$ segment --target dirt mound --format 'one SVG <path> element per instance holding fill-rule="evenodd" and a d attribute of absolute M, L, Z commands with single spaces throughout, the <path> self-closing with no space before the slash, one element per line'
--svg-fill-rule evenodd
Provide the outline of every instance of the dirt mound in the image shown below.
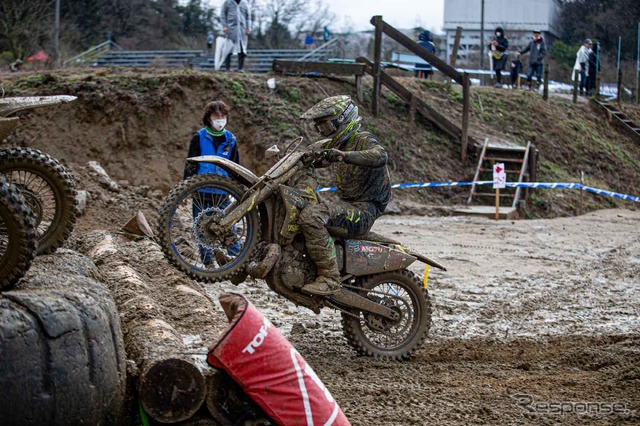
<path fill-rule="evenodd" d="M 277 86 L 273 91 L 265 84 L 270 75 L 257 75 L 145 69 L 119 70 L 72 69 L 48 74 L 23 73 L 6 76 L 2 86 L 6 96 L 67 94 L 78 96 L 78 100 L 67 105 L 23 113 L 20 127 L 1 146 L 31 146 L 42 149 L 75 168 L 82 167 L 90 161 L 98 161 L 115 180 L 166 192 L 181 179 L 189 139 L 201 126 L 201 108 L 210 99 L 223 99 L 232 106 L 228 128 L 238 135 L 241 163 L 258 174 L 263 173 L 271 163 L 264 158 L 265 149 L 274 144 L 282 146 L 301 134 L 309 143 L 317 139 L 315 132 L 298 116 L 323 97 L 339 94 L 355 95 L 354 80 L 276 76 Z M 640 145 L 611 125 L 585 101 L 575 105 L 563 97 L 553 97 L 547 102 L 531 92 L 473 88 L 470 134 L 480 142 L 487 136 L 492 143 L 536 144 L 541 153 L 538 181 L 576 182 L 584 170 L 588 185 L 634 195 L 640 193 Z M 370 116 L 371 79 L 365 78 L 365 101 L 360 107 L 365 128 L 373 132 L 389 151 L 390 167 L 393 183 L 472 180 L 477 161 L 473 154 L 464 164 L 460 162 L 460 144 L 439 132 L 418 116 L 416 128 L 410 128 L 406 105 L 388 89 L 383 89 L 380 117 Z M 452 89 L 442 83 L 399 77 L 401 83 L 456 123 L 460 122 L 462 96 L 454 85 Z M 530 216 L 549 216 L 573 214 L 580 201 L 578 191 L 537 190 L 531 199 Z M 395 191 L 395 197 L 425 204 L 462 204 L 467 198 L 468 188 L 426 188 Z M 620 206 L 619 202 L 609 198 L 589 196 L 584 199 L 584 210 Z M 631 114 L 638 109 L 628 105 Z"/>

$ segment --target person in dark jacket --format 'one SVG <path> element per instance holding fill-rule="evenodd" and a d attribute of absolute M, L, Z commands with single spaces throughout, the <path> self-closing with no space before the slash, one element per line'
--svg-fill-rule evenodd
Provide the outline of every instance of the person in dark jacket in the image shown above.
<path fill-rule="evenodd" d="M 312 283 L 306 284 L 301 290 L 306 293 L 324 296 L 330 295 L 340 290 L 340 278 L 334 242 L 326 227 L 337 229 L 348 238 L 361 237 L 369 231 L 378 217 L 382 215 L 391 198 L 391 188 L 387 164 L 387 152 L 371 133 L 361 131 L 358 109 L 349 96 L 342 95 L 326 98 L 304 113 L 300 118 L 313 120 L 315 128 L 325 139 L 314 144 L 311 149 L 315 151 L 323 149 L 326 158 L 315 167 L 333 167 L 337 184 L 338 201 L 329 203 L 321 201 L 317 204 L 308 204 L 299 215 L 299 226 L 304 236 L 307 253 L 314 262 L 318 271 L 318 278 Z"/>
<path fill-rule="evenodd" d="M 586 83 L 586 87 L 587 95 L 591 96 L 597 93 L 596 86 L 597 74 L 601 71 L 600 62 L 600 50 L 598 42 L 594 42 L 588 57 L 588 74 Z"/>
<path fill-rule="evenodd" d="M 419 35 L 419 39 L 418 44 L 419 45 L 426 49 L 429 53 L 436 54 L 436 50 L 431 33 L 427 29 Z M 425 78 L 429 79 L 433 73 L 433 67 L 428 63 L 425 64 L 421 63 L 416 63 L 414 67 L 416 72 L 415 76 L 419 78 Z"/>
<path fill-rule="evenodd" d="M 203 128 L 194 134 L 190 142 L 187 158 L 209 155 L 213 155 L 228 159 L 239 164 L 239 155 L 235 135 L 226 128 L 228 117 L 228 106 L 222 101 L 211 101 L 205 105 L 202 118 Z M 192 212 L 194 220 L 202 214 L 212 214 L 226 208 L 230 203 L 228 195 L 223 192 L 212 189 L 205 189 L 198 192 L 198 202 L 192 202 Z M 227 255 L 236 256 L 240 251 L 240 245 L 237 241 L 227 248 L 227 253 L 203 245 L 199 247 L 202 261 L 204 265 L 210 264 L 214 257 L 222 267 L 231 260 Z M 187 179 L 195 175 L 212 174 L 228 177 L 228 173 L 218 166 L 208 163 L 195 163 L 187 161 L 185 165 L 183 178 Z"/>
<path fill-rule="evenodd" d="M 529 62 L 529 68 L 527 77 L 527 81 L 530 89 L 532 88 L 532 80 L 534 71 L 536 75 L 538 84 L 541 84 L 544 60 L 547 50 L 545 42 L 540 30 L 533 30 L 533 38 L 529 43 L 526 48 L 516 53 L 517 57 L 528 52 L 530 53 Z"/>
<path fill-rule="evenodd" d="M 234 46 L 232 52 L 228 53 L 224 62 L 226 71 L 230 71 L 231 57 L 233 53 L 238 53 L 238 72 L 244 72 L 244 63 L 247 51 L 248 36 L 252 33 L 249 26 L 251 13 L 248 1 L 244 0 L 225 0 L 222 6 L 220 19 L 223 27 L 223 31 L 227 38 L 233 42 Z"/>
<path fill-rule="evenodd" d="M 508 40 L 505 36 L 503 27 L 497 27 L 494 34 L 495 34 L 489 45 L 493 66 L 493 70 L 496 75 L 496 87 L 501 87 L 502 85 L 501 72 L 505 69 L 508 58 L 506 51 L 509 45 Z"/>

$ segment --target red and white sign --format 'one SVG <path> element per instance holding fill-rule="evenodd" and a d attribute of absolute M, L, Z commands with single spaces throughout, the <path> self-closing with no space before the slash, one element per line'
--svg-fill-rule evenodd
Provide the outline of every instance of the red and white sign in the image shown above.
<path fill-rule="evenodd" d="M 227 293 L 220 296 L 220 302 L 230 321 L 229 326 L 218 340 L 210 346 L 207 360 L 210 365 L 224 369 L 263 410 L 279 425 L 323 425 L 348 426 L 349 422 L 330 393 L 309 365 L 288 341 L 257 308 L 241 295 Z"/>
<path fill-rule="evenodd" d="M 493 189 L 501 189 L 506 187 L 506 172 L 504 168 L 504 163 L 496 163 L 493 168 Z"/>

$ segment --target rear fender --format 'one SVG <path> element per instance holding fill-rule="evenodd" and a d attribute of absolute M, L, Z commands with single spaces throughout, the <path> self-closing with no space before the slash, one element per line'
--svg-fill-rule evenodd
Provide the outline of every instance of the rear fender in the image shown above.
<path fill-rule="evenodd" d="M 187 159 L 188 161 L 198 163 L 211 163 L 225 170 L 231 177 L 248 187 L 252 187 L 259 179 L 256 175 L 246 168 L 228 159 L 217 156 L 199 156 L 197 157 L 192 157 Z"/>

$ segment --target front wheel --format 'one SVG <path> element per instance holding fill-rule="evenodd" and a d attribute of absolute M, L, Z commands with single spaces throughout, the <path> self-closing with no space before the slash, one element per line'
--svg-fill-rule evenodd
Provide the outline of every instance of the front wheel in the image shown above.
<path fill-rule="evenodd" d="M 35 215 L 37 240 L 37 254 L 46 254 L 54 252 L 57 248 L 61 247 L 72 232 L 78 213 L 76 184 L 72 176 L 61 163 L 47 154 L 38 150 L 29 148 L 10 148 L 0 150 L 0 172 L 6 175 L 13 184 L 17 186 Z"/>
<path fill-rule="evenodd" d="M 245 273 L 245 268 L 260 239 L 259 217 L 256 208 L 248 212 L 227 232 L 214 233 L 215 225 L 225 217 L 225 209 L 232 204 L 239 202 L 246 191 L 245 187 L 231 179 L 216 175 L 206 174 L 191 177 L 183 181 L 172 190 L 163 203 L 158 220 L 158 232 L 161 248 L 170 263 L 194 279 L 205 282 L 215 282 L 229 279 L 233 280 Z"/>
<path fill-rule="evenodd" d="M 348 342 L 359 354 L 385 360 L 401 360 L 408 359 L 422 344 L 428 333 L 431 323 L 431 305 L 427 292 L 423 289 L 420 281 L 415 274 L 406 269 L 373 275 L 363 278 L 358 283 L 361 288 L 360 295 L 394 310 L 400 314 L 400 318 L 394 321 L 388 320 L 371 313 L 361 312 L 357 314 L 357 319 L 353 314 L 343 313 L 342 318 L 343 331 Z"/>

